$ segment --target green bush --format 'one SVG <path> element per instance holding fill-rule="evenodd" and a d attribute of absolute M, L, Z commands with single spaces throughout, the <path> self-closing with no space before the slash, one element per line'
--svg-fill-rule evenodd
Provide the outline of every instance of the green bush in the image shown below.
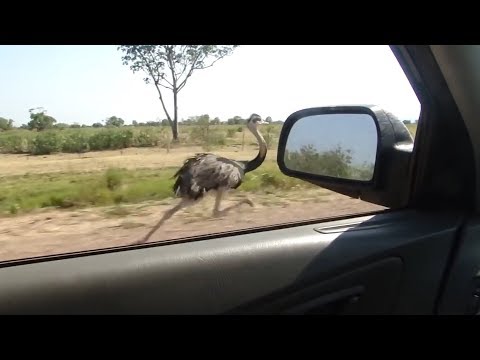
<path fill-rule="evenodd" d="M 89 141 L 89 137 L 83 132 L 78 131 L 71 133 L 65 137 L 62 147 L 62 151 L 66 153 L 84 153 L 90 151 Z"/>
<path fill-rule="evenodd" d="M 222 146 L 226 144 L 226 139 L 225 135 L 223 131 L 215 130 L 210 130 L 206 136 L 203 141 L 202 148 L 209 152 L 211 148 L 217 146 Z"/>
<path fill-rule="evenodd" d="M 274 146 L 279 137 L 275 127 L 271 125 L 267 125 L 265 128 L 264 133 L 264 138 L 267 145 L 267 148 L 270 149 Z"/>
<path fill-rule="evenodd" d="M 120 169 L 111 168 L 106 171 L 105 178 L 106 182 L 106 186 L 109 190 L 113 191 L 120 187 L 122 184 L 123 175 Z"/>
<path fill-rule="evenodd" d="M 110 149 L 110 144 L 111 138 L 109 135 L 108 130 L 106 130 L 102 129 L 90 136 L 89 141 L 88 139 L 90 149 L 94 151 L 97 151 Z"/>
<path fill-rule="evenodd" d="M 47 132 L 39 132 L 34 139 L 30 150 L 31 154 L 36 155 L 46 155 L 58 152 L 60 152 L 62 148 L 62 136 L 58 133 L 54 131 L 49 131 Z"/>
<path fill-rule="evenodd" d="M 29 138 L 20 135 L 12 134 L 14 135 L 10 135 L 0 137 L 0 153 L 13 154 L 28 153 L 30 146 L 29 142 Z"/>
<path fill-rule="evenodd" d="M 350 178 L 352 170 L 351 165 L 352 155 L 352 151 L 348 149 L 344 150 L 339 146 L 331 150 L 320 152 L 312 145 L 303 146 L 299 151 L 287 151 L 285 158 L 285 165 L 290 169 L 310 173 L 328 176 L 344 178 Z"/>
<path fill-rule="evenodd" d="M 110 143 L 110 149 L 114 150 L 115 149 L 119 149 L 128 148 L 132 146 L 133 142 L 133 134 L 132 130 L 128 129 L 122 129 L 118 130 L 110 130 L 110 134 L 109 134 L 111 138 Z"/>
<path fill-rule="evenodd" d="M 156 131 L 152 129 L 147 129 L 143 130 L 140 130 L 140 132 L 136 133 L 133 138 L 133 146 L 138 147 L 151 147 L 158 146 L 160 142 L 161 139 L 160 134 Z"/>
<path fill-rule="evenodd" d="M 225 133 L 219 130 L 215 130 L 213 131 L 211 130 L 208 135 L 207 139 L 207 143 L 210 145 L 218 146 L 225 145 L 226 143 L 226 138 Z"/>
<path fill-rule="evenodd" d="M 281 187 L 281 179 L 275 174 L 267 173 L 263 173 L 261 176 L 261 180 L 262 186 L 271 186 L 277 188 Z"/>
<path fill-rule="evenodd" d="M 134 142 L 134 135 L 132 130 L 128 129 L 116 129 L 110 128 L 108 129 L 101 129 L 96 132 L 91 136 L 89 138 L 88 142 L 90 149 L 95 151 L 106 150 L 113 150 L 127 148 L 132 146 Z"/>
<path fill-rule="evenodd" d="M 44 203 L 44 207 L 49 207 L 51 206 L 61 208 L 69 208 L 75 206 L 75 203 L 72 201 L 64 198 L 64 197 L 56 195 L 52 195 L 51 197 L 50 195 L 49 201 Z"/>

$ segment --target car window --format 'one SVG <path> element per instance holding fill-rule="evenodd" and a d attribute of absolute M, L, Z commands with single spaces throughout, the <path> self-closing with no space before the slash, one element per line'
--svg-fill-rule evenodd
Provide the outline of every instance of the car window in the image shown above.
<path fill-rule="evenodd" d="M 385 46 L 102 46 L 0 46 L 0 178 L 0 261 L 120 246 L 143 241 L 151 230 L 150 242 L 204 235 L 300 221 L 379 211 L 385 208 L 327 190 L 281 174 L 276 162 L 278 141 L 283 122 L 292 112 L 309 107 L 350 104 L 376 104 L 391 112 L 404 122 L 414 137 L 420 112 L 420 104 L 390 48 Z M 362 149 L 361 141 L 351 145 L 356 149 Z"/>

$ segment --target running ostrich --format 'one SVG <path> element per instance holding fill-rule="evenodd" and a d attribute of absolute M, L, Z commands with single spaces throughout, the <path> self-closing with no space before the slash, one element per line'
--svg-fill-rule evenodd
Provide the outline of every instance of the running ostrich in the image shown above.
<path fill-rule="evenodd" d="M 135 244 L 145 243 L 150 237 L 163 223 L 174 215 L 179 210 L 201 200 L 208 191 L 216 190 L 216 197 L 213 212 L 213 216 L 218 217 L 225 214 L 229 211 L 242 205 L 247 204 L 253 207 L 253 203 L 247 196 L 237 203 L 220 211 L 220 204 L 223 197 L 228 190 L 235 189 L 239 187 L 243 181 L 246 173 L 254 170 L 260 166 L 265 159 L 267 152 L 267 145 L 263 137 L 258 130 L 258 125 L 264 123 L 260 116 L 254 113 L 249 118 L 246 125 L 256 138 L 259 144 L 259 151 L 257 156 L 251 161 L 237 161 L 222 157 L 209 153 L 200 153 L 186 160 L 183 165 L 176 173 L 173 177 L 176 181 L 173 186 L 173 190 L 176 196 L 181 198 L 180 202 L 170 210 L 166 211 L 164 215 L 161 219 L 144 238 Z"/>

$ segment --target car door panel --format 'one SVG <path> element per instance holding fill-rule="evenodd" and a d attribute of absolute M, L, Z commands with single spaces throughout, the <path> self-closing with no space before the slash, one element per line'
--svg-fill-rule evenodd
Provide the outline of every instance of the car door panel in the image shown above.
<path fill-rule="evenodd" d="M 391 311 L 396 300 L 402 273 L 403 262 L 399 257 L 390 257 L 322 282 L 307 286 L 301 286 L 298 291 L 291 290 L 273 294 L 272 300 L 267 298 L 263 305 L 256 302 L 249 306 L 238 309 L 230 313 L 268 314 L 273 313 L 295 315 L 306 315 L 311 314 L 334 315 L 363 313 L 378 314 L 387 314 Z M 382 303 L 377 302 L 379 298 L 384 298 Z"/>
<path fill-rule="evenodd" d="M 480 218 L 474 217 L 467 222 L 461 231 L 461 235 L 454 253 L 453 259 L 448 277 L 446 281 L 445 289 L 439 307 L 439 314 L 446 315 L 478 315 L 480 310 L 480 241 L 478 241 L 480 234 Z"/>
<path fill-rule="evenodd" d="M 295 307 L 317 301 L 313 311 L 332 313 L 367 314 L 390 313 L 399 314 L 432 313 L 447 260 L 463 217 L 460 213 L 425 212 L 412 210 L 388 211 L 375 215 L 296 226 L 264 232 L 258 232 L 125 250 L 108 251 L 29 263 L 6 264 L 0 271 L 0 314 L 166 314 L 285 313 L 305 311 Z M 359 301 L 339 310 L 337 305 L 359 294 Z M 347 292 L 361 287 L 361 294 Z"/>

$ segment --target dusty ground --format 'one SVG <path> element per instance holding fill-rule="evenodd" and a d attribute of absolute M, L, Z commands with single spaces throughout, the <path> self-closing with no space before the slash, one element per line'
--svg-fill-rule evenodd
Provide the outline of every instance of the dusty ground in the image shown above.
<path fill-rule="evenodd" d="M 162 215 L 164 211 L 170 208 L 175 201 L 169 200 L 121 207 L 98 208 L 70 211 L 56 210 L 40 211 L 20 216 L 0 218 L 0 261 L 104 248 L 127 245 L 143 237 Z M 249 196 L 257 205 L 253 208 L 243 205 L 234 212 L 221 218 L 213 218 L 210 213 L 213 206 L 213 197 L 207 198 L 200 203 L 179 212 L 167 222 L 151 237 L 150 242 L 161 240 L 179 238 L 289 222 L 373 211 L 382 209 L 381 207 L 319 189 L 295 197 L 277 194 Z M 222 208 L 238 201 L 238 195 L 232 195 L 223 202 Z"/>

